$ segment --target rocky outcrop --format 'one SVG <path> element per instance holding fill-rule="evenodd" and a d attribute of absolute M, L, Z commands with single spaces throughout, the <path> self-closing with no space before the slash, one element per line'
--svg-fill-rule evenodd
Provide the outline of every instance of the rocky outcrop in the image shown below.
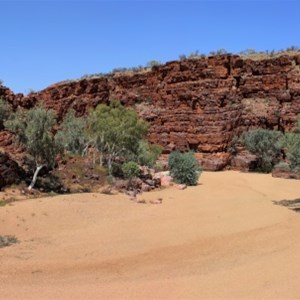
<path fill-rule="evenodd" d="M 292 170 L 285 170 L 278 168 L 274 168 L 272 171 L 272 177 L 288 179 L 296 179 L 300 180 L 300 173 Z"/>
<path fill-rule="evenodd" d="M 7 91 L 5 95 L 14 106 L 20 105 L 28 108 L 41 101 L 48 107 L 56 110 L 60 119 L 70 107 L 75 109 L 78 115 L 85 115 L 90 107 L 94 107 L 101 103 L 108 103 L 113 99 L 118 99 L 127 106 L 132 107 L 146 120 L 151 124 L 148 137 L 151 142 L 161 144 L 164 148 L 164 152 L 168 153 L 173 150 L 194 150 L 205 169 L 214 170 L 221 170 L 234 162 L 235 168 L 246 163 L 244 158 L 233 160 L 227 150 L 233 137 L 250 128 L 260 127 L 287 131 L 292 129 L 295 123 L 296 117 L 300 112 L 300 54 L 298 55 L 283 55 L 279 57 L 255 61 L 250 59 L 243 59 L 236 55 L 223 55 L 169 62 L 137 73 L 133 72 L 117 73 L 105 76 L 59 83 L 25 97 L 14 95 Z"/>
<path fill-rule="evenodd" d="M 23 101 L 24 97 L 24 95 L 20 93 L 19 94 L 15 94 L 8 88 L 4 86 L 0 83 L 0 98 L 2 98 L 4 99 L 14 106 L 15 109 L 20 103 L 23 103 L 23 106 L 26 107 L 26 101 Z"/>
<path fill-rule="evenodd" d="M 238 153 L 238 154 L 233 157 L 230 163 L 232 169 L 244 171 L 252 171 L 256 169 L 257 165 L 257 157 L 249 152 L 245 150 Z"/>
<path fill-rule="evenodd" d="M 24 154 L 21 148 L 20 148 L 13 142 L 13 138 L 12 134 L 4 130 L 0 131 L 0 189 L 5 186 L 13 184 L 17 182 L 24 177 L 25 172 L 20 165 L 22 165 L 24 161 Z"/>

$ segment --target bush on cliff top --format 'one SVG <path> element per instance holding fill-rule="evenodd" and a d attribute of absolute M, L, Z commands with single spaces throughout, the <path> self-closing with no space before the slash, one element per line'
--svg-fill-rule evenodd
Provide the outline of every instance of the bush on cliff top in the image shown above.
<path fill-rule="evenodd" d="M 4 125 L 4 123 L 8 118 L 12 111 L 12 109 L 8 102 L 0 98 L 0 129 L 2 129 Z"/>

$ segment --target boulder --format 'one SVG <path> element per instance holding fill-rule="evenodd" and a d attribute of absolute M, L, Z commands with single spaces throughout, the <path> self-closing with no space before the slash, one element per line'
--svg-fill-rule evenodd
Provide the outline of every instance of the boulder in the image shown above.
<path fill-rule="evenodd" d="M 10 185 L 16 183 L 24 176 L 24 172 L 15 161 L 10 158 L 7 154 L 0 152 L 0 189 L 7 185 Z"/>
<path fill-rule="evenodd" d="M 152 190 L 154 188 L 149 185 L 144 183 L 142 183 L 141 187 L 141 191 L 144 192 L 148 192 Z"/>
<path fill-rule="evenodd" d="M 176 187 L 177 189 L 182 190 L 186 189 L 187 187 L 187 185 L 185 184 L 177 184 Z"/>
<path fill-rule="evenodd" d="M 274 168 L 272 171 L 272 177 L 278 178 L 289 179 L 300 179 L 300 173 L 290 170 L 285 170 L 277 168 Z"/>
<path fill-rule="evenodd" d="M 160 178 L 161 182 L 161 186 L 166 187 L 170 186 L 172 182 L 172 177 L 167 175 L 165 175 Z"/>
<path fill-rule="evenodd" d="M 232 169 L 243 171 L 248 171 L 253 170 L 255 169 L 257 164 L 257 160 L 256 156 L 247 151 L 244 151 L 233 157 L 231 161 L 231 165 Z"/>

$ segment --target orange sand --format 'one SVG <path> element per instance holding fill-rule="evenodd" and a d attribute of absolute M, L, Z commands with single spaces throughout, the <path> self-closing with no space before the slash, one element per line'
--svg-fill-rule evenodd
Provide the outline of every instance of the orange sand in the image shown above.
<path fill-rule="evenodd" d="M 300 198 L 300 181 L 276 179 L 269 175 L 241 173 L 230 171 L 217 173 L 204 172 L 200 180 L 201 185 L 181 191 L 171 188 L 141 195 L 147 201 L 163 197 L 162 204 L 138 204 L 131 201 L 124 195 L 85 194 L 61 196 L 15 202 L 0 209 L 0 234 L 13 234 L 22 242 L 0 249 L 0 299 L 151 299 L 300 299 L 300 215 L 284 207 L 273 205 L 272 200 Z"/>

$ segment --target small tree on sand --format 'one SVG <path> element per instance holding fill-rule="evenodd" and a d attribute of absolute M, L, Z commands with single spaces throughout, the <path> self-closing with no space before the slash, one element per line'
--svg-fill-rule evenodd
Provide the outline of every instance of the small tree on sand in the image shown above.
<path fill-rule="evenodd" d="M 197 185 L 199 177 L 201 174 L 202 170 L 193 152 L 182 153 L 175 151 L 170 154 L 169 157 L 168 163 L 170 174 L 174 179 L 174 181 L 181 184 L 185 184 L 191 186 Z"/>
<path fill-rule="evenodd" d="M 4 123 L 5 127 L 15 133 L 18 143 L 25 147 L 26 151 L 32 158 L 35 168 L 33 178 L 28 188 L 30 190 L 33 188 L 36 182 L 38 174 L 43 167 L 53 167 L 55 163 L 55 158 L 60 150 L 59 146 L 55 141 L 52 131 L 53 127 L 56 123 L 54 112 L 51 110 L 47 110 L 41 106 L 39 106 L 27 111 L 22 110 L 18 110 L 9 120 Z"/>

